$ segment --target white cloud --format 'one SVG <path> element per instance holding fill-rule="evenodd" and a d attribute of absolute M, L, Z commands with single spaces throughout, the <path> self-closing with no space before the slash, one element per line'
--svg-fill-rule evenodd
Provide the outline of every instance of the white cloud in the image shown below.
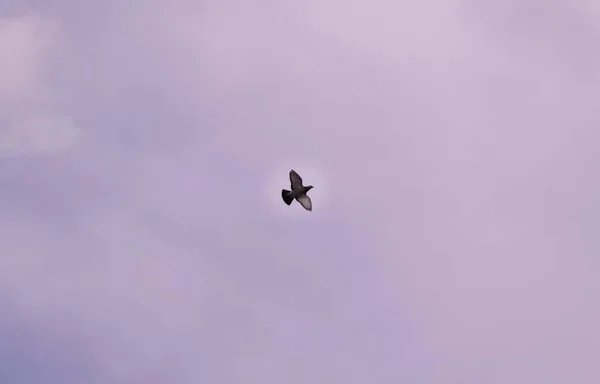
<path fill-rule="evenodd" d="M 9 157 L 50 153 L 69 148 L 75 145 L 79 137 L 79 132 L 68 117 L 60 115 L 53 100 L 57 93 L 48 85 L 46 59 L 60 48 L 61 36 L 60 25 L 57 21 L 32 14 L 20 17 L 0 19 L 0 51 L 3 58 L 0 62 L 0 157 Z"/>

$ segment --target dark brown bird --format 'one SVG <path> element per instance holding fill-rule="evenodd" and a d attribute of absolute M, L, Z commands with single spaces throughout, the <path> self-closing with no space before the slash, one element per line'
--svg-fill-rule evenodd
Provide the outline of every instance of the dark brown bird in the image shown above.
<path fill-rule="evenodd" d="M 301 177 L 293 170 L 289 171 L 289 176 L 291 184 L 291 191 L 282 189 L 282 197 L 284 201 L 289 206 L 295 198 L 307 211 L 312 211 L 312 203 L 310 197 L 306 193 L 314 187 L 311 185 L 307 186 L 303 186 L 303 182 Z"/>

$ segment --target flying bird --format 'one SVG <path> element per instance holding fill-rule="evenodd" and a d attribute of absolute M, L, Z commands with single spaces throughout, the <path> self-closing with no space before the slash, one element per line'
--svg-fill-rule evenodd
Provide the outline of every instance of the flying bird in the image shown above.
<path fill-rule="evenodd" d="M 282 197 L 284 201 L 289 206 L 295 198 L 307 211 L 312 211 L 312 203 L 310 197 L 306 193 L 314 187 L 311 185 L 307 186 L 303 186 L 303 182 L 301 177 L 293 170 L 289 171 L 289 176 L 291 184 L 291 191 L 282 188 Z"/>

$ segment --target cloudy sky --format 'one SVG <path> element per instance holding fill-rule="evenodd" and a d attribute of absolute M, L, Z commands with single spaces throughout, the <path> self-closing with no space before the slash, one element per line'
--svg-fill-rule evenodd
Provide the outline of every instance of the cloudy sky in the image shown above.
<path fill-rule="evenodd" d="M 594 384 L 600 382 L 600 127 L 600 7 L 596 0 L 473 1 L 311 0 L 300 1 L 182 0 L 3 0 L 0 9 L 0 382 L 9 384 L 244 383 Z M 293 167 L 312 185 L 313 213 L 281 201 L 280 190 L 289 186 L 287 172 Z"/>

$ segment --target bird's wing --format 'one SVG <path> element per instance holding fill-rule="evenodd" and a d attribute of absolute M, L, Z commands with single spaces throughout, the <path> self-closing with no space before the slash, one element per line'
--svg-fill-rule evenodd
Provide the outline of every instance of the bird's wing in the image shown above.
<path fill-rule="evenodd" d="M 312 203 L 310 198 L 307 194 L 303 194 L 297 197 L 296 196 L 296 200 L 307 210 L 310 211 L 312 211 Z"/>
<path fill-rule="evenodd" d="M 297 189 L 302 188 L 303 179 L 293 170 L 291 170 L 289 174 L 291 185 L 292 190 L 296 190 Z"/>

